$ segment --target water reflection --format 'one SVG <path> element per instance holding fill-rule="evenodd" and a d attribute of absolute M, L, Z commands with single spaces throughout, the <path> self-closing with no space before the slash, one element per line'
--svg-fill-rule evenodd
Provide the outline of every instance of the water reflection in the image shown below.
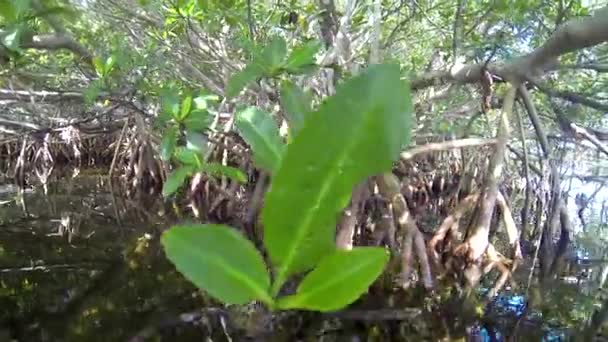
<path fill-rule="evenodd" d="M 440 289 L 430 297 L 421 289 L 404 292 L 378 283 L 357 306 L 365 313 L 354 317 L 291 312 L 270 321 L 253 306 L 218 310 L 219 304 L 202 295 L 178 274 L 164 256 L 158 240 L 159 234 L 173 219 L 159 198 L 129 198 L 101 176 L 84 172 L 77 177 L 49 183 L 45 188 L 33 187 L 22 193 L 12 186 L 0 185 L 0 316 L 0 340 L 37 341 L 102 341 L 145 340 L 160 333 L 165 340 L 198 341 L 207 336 L 213 341 L 242 340 L 249 336 L 261 341 L 356 341 L 425 341 L 429 340 L 506 341 L 515 336 L 521 341 L 565 341 L 572 337 L 572 331 L 588 318 L 597 303 L 597 288 L 603 286 L 602 271 L 587 272 L 599 276 L 585 281 L 551 283 L 543 288 L 536 284 L 527 292 L 521 288 L 503 292 L 491 301 L 474 304 L 470 310 L 448 290 Z M 527 271 L 522 267 L 522 279 L 527 279 Z"/>
<path fill-rule="evenodd" d="M 96 341 L 121 340 L 163 315 L 195 309 L 204 303 L 191 286 L 178 275 L 164 257 L 157 238 L 164 224 L 162 203 L 151 199 L 141 204 L 112 192 L 103 177 L 82 175 L 77 180 L 71 179 L 49 185 L 46 197 L 37 187 L 20 195 L 8 186 L 0 194 L 0 274 L 0 326 L 3 336 L 9 336 L 20 341 Z M 22 196 L 25 206 L 19 205 L 18 196 Z"/>

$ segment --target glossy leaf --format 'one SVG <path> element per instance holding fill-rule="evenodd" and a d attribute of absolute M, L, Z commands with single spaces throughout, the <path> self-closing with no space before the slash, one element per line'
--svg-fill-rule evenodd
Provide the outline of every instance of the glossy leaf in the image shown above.
<path fill-rule="evenodd" d="M 167 128 L 164 134 L 161 143 L 161 147 L 160 145 L 161 150 L 160 157 L 161 155 L 161 160 L 165 161 L 169 161 L 175 149 L 177 136 L 177 126 L 172 125 Z"/>
<path fill-rule="evenodd" d="M 319 50 L 321 46 L 320 42 L 316 41 L 311 41 L 303 44 L 293 49 L 290 55 L 287 60 L 285 67 L 288 71 L 293 73 L 306 72 L 306 68 L 316 63 L 315 56 Z"/>
<path fill-rule="evenodd" d="M 174 226 L 169 230 L 163 233 L 161 241 L 167 255 L 181 273 L 194 284 L 208 293 L 213 297 L 227 304 L 245 304 L 254 300 L 260 300 L 270 305 L 273 301 L 268 292 L 270 282 L 270 278 L 262 257 L 251 242 L 233 228 L 227 226 L 210 224 L 202 225 L 190 225 Z"/>
<path fill-rule="evenodd" d="M 322 257 L 334 250 L 334 233 L 338 214 L 346 205 L 354 186 L 370 176 L 391 170 L 392 162 L 397 159 L 401 148 L 409 137 L 411 103 L 408 85 L 400 79 L 399 67 L 395 65 L 375 65 L 338 87 L 336 95 L 324 102 L 317 111 L 307 116 L 304 127 L 289 145 L 278 170 L 273 176 L 269 191 L 266 196 L 262 216 L 265 229 L 264 242 L 276 270 L 276 281 L 273 285 L 273 293 L 277 293 L 289 275 L 311 269 Z"/>
<path fill-rule="evenodd" d="M 255 64 L 251 64 L 241 71 L 234 74 L 230 79 L 227 85 L 226 94 L 227 97 L 234 97 L 238 95 L 246 86 L 255 81 L 259 78 L 263 76 L 264 72 L 262 68 Z"/>
<path fill-rule="evenodd" d="M 190 111 L 192 104 L 192 96 L 188 94 L 183 100 L 181 105 L 179 117 L 179 121 L 183 120 L 187 117 L 190 112 Z"/>
<path fill-rule="evenodd" d="M 242 184 L 247 183 L 247 177 L 244 172 L 237 168 L 232 167 L 223 165 L 218 163 L 204 163 L 199 170 L 207 173 L 217 177 L 225 176 L 234 180 Z"/>
<path fill-rule="evenodd" d="M 104 71 L 105 75 L 109 74 L 112 70 L 116 62 L 116 58 L 114 55 L 110 55 L 106 60 L 104 68 Z"/>
<path fill-rule="evenodd" d="M 260 168 L 272 173 L 277 169 L 283 154 L 284 148 L 284 144 L 279 134 L 279 129 L 277 124 L 270 114 L 253 107 L 249 107 L 237 113 L 235 124 L 240 134 L 243 138 L 251 147 L 255 164 Z"/>
<path fill-rule="evenodd" d="M 198 168 L 202 165 L 202 161 L 201 156 L 199 152 L 195 150 L 183 147 L 178 147 L 175 151 L 175 158 L 180 162 L 186 165 L 194 166 Z"/>
<path fill-rule="evenodd" d="M 163 185 L 162 194 L 164 197 L 168 197 L 177 191 L 185 182 L 187 178 L 193 174 L 194 168 L 190 166 L 184 166 L 178 168 L 172 172 L 167 178 L 167 179 Z"/>
<path fill-rule="evenodd" d="M 278 307 L 282 309 L 301 309 L 321 311 L 334 311 L 344 308 L 359 298 L 369 287 L 382 272 L 389 259 L 389 255 L 384 248 L 374 247 L 358 247 L 349 251 L 338 250 L 322 259 L 318 266 L 303 279 L 298 288 L 296 294 L 284 297 L 277 301 Z"/>
<path fill-rule="evenodd" d="M 280 101 L 284 111 L 289 127 L 292 136 L 295 136 L 304 124 L 304 120 L 307 113 L 311 112 L 311 107 L 312 99 L 309 94 L 306 93 L 290 81 L 284 81 L 281 87 L 280 96 Z"/>
<path fill-rule="evenodd" d="M 206 110 L 202 109 L 193 109 L 183 122 L 184 125 L 190 130 L 198 131 L 202 131 L 208 128 L 212 121 L 212 118 Z"/>

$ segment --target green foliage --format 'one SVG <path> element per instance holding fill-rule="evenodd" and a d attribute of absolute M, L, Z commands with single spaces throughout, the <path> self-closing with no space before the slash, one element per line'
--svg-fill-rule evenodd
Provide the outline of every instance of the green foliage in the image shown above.
<path fill-rule="evenodd" d="M 92 105 L 98 97 L 101 92 L 103 88 L 103 85 L 101 81 L 98 80 L 92 81 L 84 91 L 83 93 L 85 102 L 88 105 Z"/>
<path fill-rule="evenodd" d="M 334 244 L 336 217 L 347 204 L 354 186 L 370 176 L 390 169 L 401 148 L 408 139 L 411 105 L 408 85 L 400 80 L 398 65 L 375 65 L 340 86 L 335 96 L 328 98 L 317 111 L 306 115 L 301 129 L 292 142 L 284 147 L 275 122 L 269 114 L 254 108 L 248 108 L 238 113 L 237 124 L 239 131 L 250 145 L 257 163 L 274 174 L 262 213 L 264 228 L 264 244 L 269 253 L 275 277 L 271 285 L 261 256 L 248 241 L 228 227 L 212 226 L 175 227 L 164 233 L 162 241 L 168 256 L 186 277 L 214 297 L 227 303 L 242 303 L 257 299 L 267 304 L 270 308 L 333 311 L 344 307 L 355 301 L 381 273 L 388 259 L 385 249 L 373 247 L 356 248 L 351 251 L 336 251 Z M 276 297 L 288 277 L 313 269 L 303 280 L 295 294 L 283 297 Z"/>
<path fill-rule="evenodd" d="M 260 78 L 264 75 L 264 70 L 260 66 L 251 64 L 253 65 L 248 65 L 241 71 L 232 76 L 228 83 L 226 91 L 226 97 L 233 97 L 237 95 L 249 84 L 255 81 Z"/>
<path fill-rule="evenodd" d="M 276 73 L 281 67 L 286 55 L 287 51 L 287 43 L 282 37 L 276 36 L 271 39 L 269 44 L 262 50 L 260 58 L 257 62 L 263 66 L 264 70 L 268 75 L 272 75 Z"/>
<path fill-rule="evenodd" d="M 265 245 L 273 262 L 277 267 L 274 289 L 275 294 L 289 275 L 311 269 L 325 255 L 333 249 L 333 229 L 336 223 L 337 213 L 346 206 L 353 188 L 366 177 L 391 169 L 392 161 L 396 159 L 409 134 L 411 103 L 408 94 L 408 87 L 400 80 L 398 67 L 393 65 L 376 65 L 340 86 L 335 95 L 324 102 L 318 110 L 307 117 L 304 127 L 287 149 L 280 167 L 274 176 L 262 213 L 265 230 Z"/>
<path fill-rule="evenodd" d="M 349 251 L 337 250 L 323 259 L 314 270 L 307 275 L 300 284 L 295 294 L 281 298 L 277 303 L 277 307 L 284 309 L 303 309 L 321 311 L 335 311 L 356 300 L 382 272 L 389 258 L 388 252 L 380 248 L 364 247 L 359 247 Z"/>
<path fill-rule="evenodd" d="M 265 48 L 258 52 L 254 46 L 252 49 L 253 60 L 241 71 L 232 76 L 228 83 L 226 91 L 227 97 L 233 97 L 237 95 L 247 86 L 258 79 L 264 77 L 276 77 L 283 73 L 294 74 L 299 74 L 306 73 L 314 69 L 315 63 L 315 55 L 318 51 L 321 45 L 316 41 L 308 42 L 300 46 L 295 47 L 287 58 L 287 43 L 282 37 L 274 36 Z"/>
<path fill-rule="evenodd" d="M 182 165 L 169 175 L 163 187 L 162 194 L 166 197 L 176 192 L 190 177 L 199 172 L 206 173 L 216 177 L 226 176 L 240 183 L 245 183 L 247 179 L 242 171 L 232 167 L 214 163 L 206 163 L 205 158 L 208 143 L 206 136 L 203 131 L 207 129 L 211 121 L 208 102 L 218 100 L 216 96 L 200 94 L 196 96 L 188 92 L 182 98 L 172 89 L 168 88 L 163 91 L 161 98 L 161 106 L 163 113 L 159 118 L 161 123 L 165 125 L 164 133 L 161 140 L 160 149 L 161 159 L 168 161 L 173 159 Z"/>
<path fill-rule="evenodd" d="M 0 0 L 0 16 L 7 22 L 11 24 L 17 22 L 23 18 L 25 14 L 29 11 L 30 7 L 30 0 Z"/>
<path fill-rule="evenodd" d="M 236 114 L 235 126 L 243 138 L 251 147 L 254 160 L 257 166 L 271 173 L 275 172 L 281 160 L 284 149 L 284 144 L 279 133 L 279 129 L 271 114 L 260 110 L 254 107 L 249 107 Z"/>
<path fill-rule="evenodd" d="M 117 57 L 115 55 L 111 55 L 104 59 L 100 58 L 102 57 L 97 57 L 93 58 L 93 62 L 95 69 L 95 70 L 99 77 L 104 78 L 102 77 L 107 77 L 113 69 L 117 61 Z"/>
<path fill-rule="evenodd" d="M 293 49 L 284 66 L 285 70 L 292 74 L 297 74 L 304 73 L 310 70 L 311 66 L 314 66 L 315 62 L 315 55 L 319 50 L 321 46 L 320 42 L 316 41 L 311 41 L 304 44 Z"/>
<path fill-rule="evenodd" d="M 178 270 L 197 286 L 204 289 L 212 296 L 228 304 L 244 304 L 253 300 L 259 300 L 268 304 L 274 302 L 269 294 L 270 278 L 263 260 L 253 244 L 238 232 L 228 226 L 206 224 L 208 225 L 192 225 L 174 226 L 162 234 L 162 243 L 169 258 L 176 266 Z"/>
<path fill-rule="evenodd" d="M 280 92 L 280 101 L 282 106 L 290 129 L 290 135 L 295 136 L 303 126 L 306 114 L 310 112 L 311 110 L 312 99 L 309 93 L 303 91 L 290 81 L 283 81 Z"/>
<path fill-rule="evenodd" d="M 184 166 L 178 168 L 171 173 L 167 178 L 167 179 L 163 185 L 162 195 L 166 197 L 174 193 L 183 185 L 187 178 L 191 176 L 194 172 L 194 166 Z"/>

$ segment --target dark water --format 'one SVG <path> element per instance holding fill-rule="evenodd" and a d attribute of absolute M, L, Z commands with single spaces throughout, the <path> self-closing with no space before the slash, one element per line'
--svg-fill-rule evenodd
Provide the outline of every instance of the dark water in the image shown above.
<path fill-rule="evenodd" d="M 0 185 L 0 341 L 127 341 L 134 337 L 152 337 L 146 340 L 213 341 L 246 340 L 255 335 L 257 340 L 280 341 L 302 340 L 307 341 L 504 341 L 517 329 L 518 341 L 580 341 L 572 332 L 586 320 L 597 305 L 599 296 L 596 292 L 585 293 L 585 285 L 565 283 L 542 290 L 534 286 L 524 298 L 524 289 L 509 290 L 490 303 L 479 301 L 470 306 L 451 301 L 447 289 L 428 296 L 418 290 L 385 292 L 383 287 L 370 290 L 370 295 L 357 304 L 361 317 L 332 317 L 309 313 L 292 313 L 271 320 L 253 307 L 219 309 L 219 305 L 199 292 L 179 275 L 165 258 L 158 240 L 159 234 L 170 224 L 164 203 L 158 198 L 129 199 L 102 176 L 85 174 L 74 178 L 65 178 L 46 187 L 35 186 L 21 195 L 6 185 Z M 387 309 L 398 312 L 395 319 L 380 318 L 384 311 L 365 311 Z"/>

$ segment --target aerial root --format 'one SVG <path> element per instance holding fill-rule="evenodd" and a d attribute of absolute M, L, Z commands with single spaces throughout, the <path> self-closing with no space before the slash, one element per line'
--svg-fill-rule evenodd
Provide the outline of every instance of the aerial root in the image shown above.
<path fill-rule="evenodd" d="M 511 272 L 509 268 L 511 261 L 506 258 L 498 252 L 496 250 L 492 244 L 489 244 L 485 254 L 486 264 L 484 268 L 484 274 L 489 273 L 495 266 L 500 273 L 500 276 L 495 283 L 493 288 L 487 294 L 488 298 L 493 298 L 504 286 L 507 280 L 511 279 Z"/>
<path fill-rule="evenodd" d="M 443 242 L 448 233 L 455 233 L 457 230 L 459 222 L 463 215 L 472 208 L 479 196 L 479 194 L 471 194 L 462 200 L 460 204 L 456 208 L 452 214 L 446 217 L 430 241 L 428 246 L 429 252 L 433 259 L 434 263 L 438 268 L 441 265 L 440 256 L 437 250 L 437 245 L 442 242 Z M 454 254 L 458 254 L 455 250 Z"/>

